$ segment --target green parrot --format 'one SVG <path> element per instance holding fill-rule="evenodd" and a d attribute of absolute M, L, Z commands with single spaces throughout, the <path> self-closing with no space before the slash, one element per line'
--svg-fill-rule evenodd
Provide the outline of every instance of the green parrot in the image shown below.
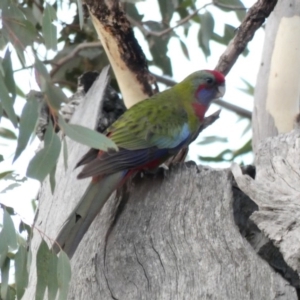
<path fill-rule="evenodd" d="M 141 170 L 150 170 L 156 168 L 169 158 L 175 155 L 183 148 L 189 145 L 197 137 L 206 112 L 212 100 L 217 99 L 225 94 L 225 77 L 217 71 L 204 70 L 193 73 L 173 87 L 136 104 L 129 109 L 104 132 L 118 147 L 118 151 L 112 150 L 105 151 L 92 149 L 87 152 L 77 164 L 77 166 L 85 165 L 77 178 L 92 177 L 92 181 L 60 231 L 53 248 L 57 252 L 62 248 L 71 259 L 82 238 L 96 216 L 101 210 L 107 200 L 115 189 L 119 187 L 129 178 Z"/>

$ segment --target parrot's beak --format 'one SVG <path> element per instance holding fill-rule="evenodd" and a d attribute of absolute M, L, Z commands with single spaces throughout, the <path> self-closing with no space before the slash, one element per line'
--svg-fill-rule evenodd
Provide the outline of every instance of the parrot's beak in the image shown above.
<path fill-rule="evenodd" d="M 225 89 L 225 84 L 221 84 L 223 85 L 219 85 L 218 88 L 218 94 L 217 92 L 216 98 L 220 98 L 221 97 L 225 94 L 226 88 Z"/>

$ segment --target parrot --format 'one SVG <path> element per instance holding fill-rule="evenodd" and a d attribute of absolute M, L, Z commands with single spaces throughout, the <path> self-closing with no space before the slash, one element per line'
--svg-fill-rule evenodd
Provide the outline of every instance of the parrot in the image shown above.
<path fill-rule="evenodd" d="M 223 74 L 214 70 L 201 70 L 191 74 L 182 81 L 171 88 L 156 94 L 136 104 L 130 108 L 106 130 L 105 134 L 116 144 L 118 150 L 108 149 L 107 151 L 91 149 L 81 158 L 76 167 L 85 165 L 78 175 L 78 179 L 92 177 L 91 182 L 76 206 L 62 227 L 53 245 L 53 249 L 57 253 L 62 249 L 71 259 L 84 235 L 95 218 L 101 210 L 113 191 L 122 186 L 127 180 L 138 172 L 144 170 L 155 170 L 167 160 L 196 139 L 201 129 L 205 114 L 212 101 L 224 95 L 225 91 L 225 78 Z"/>

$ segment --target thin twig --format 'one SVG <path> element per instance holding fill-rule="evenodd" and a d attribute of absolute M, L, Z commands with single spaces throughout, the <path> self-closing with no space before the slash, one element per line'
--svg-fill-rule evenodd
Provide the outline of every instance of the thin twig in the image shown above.
<path fill-rule="evenodd" d="M 80 44 L 75 47 L 70 53 L 62 58 L 57 62 L 56 62 L 54 67 L 53 68 L 50 73 L 50 76 L 53 77 L 58 70 L 65 64 L 72 59 L 77 56 L 78 53 L 83 50 L 89 48 L 98 48 L 102 47 L 102 46 L 101 42 L 88 42 L 86 43 Z"/>
<path fill-rule="evenodd" d="M 244 117 L 250 119 L 252 118 L 252 112 L 243 108 L 227 102 L 223 100 L 218 99 L 213 102 L 221 107 L 236 113 L 237 114 L 242 117 Z M 156 79 L 159 82 L 164 84 L 168 86 L 174 86 L 177 82 L 172 79 L 169 77 L 167 77 L 155 74 L 152 73 L 152 74 Z"/>
<path fill-rule="evenodd" d="M 139 28 L 141 31 L 145 36 L 150 35 L 157 37 L 160 37 L 172 31 L 176 28 L 186 23 L 187 22 L 196 15 L 197 15 L 199 11 L 207 7 L 207 6 L 214 5 L 221 8 L 232 10 L 246 10 L 246 8 L 241 6 L 228 5 L 217 2 L 219 1 L 214 0 L 210 3 L 208 3 L 197 9 L 189 15 L 179 21 L 178 22 L 175 26 L 171 27 L 168 28 L 158 32 L 153 31 L 149 30 L 144 26 L 142 22 L 139 22 L 135 20 L 128 15 L 127 14 L 127 19 L 129 20 L 131 24 Z"/>
<path fill-rule="evenodd" d="M 145 36 L 149 35 L 157 37 L 160 37 L 172 31 L 176 28 L 186 23 L 187 22 L 196 15 L 198 14 L 198 12 L 208 6 L 214 4 L 212 3 L 208 3 L 197 9 L 187 16 L 179 21 L 178 22 L 177 24 L 173 26 L 158 32 L 149 30 L 144 26 L 143 27 L 143 23 L 137 21 L 132 18 L 128 15 L 127 14 L 127 19 L 133 24 L 131 25 L 137 26 L 142 32 Z"/>

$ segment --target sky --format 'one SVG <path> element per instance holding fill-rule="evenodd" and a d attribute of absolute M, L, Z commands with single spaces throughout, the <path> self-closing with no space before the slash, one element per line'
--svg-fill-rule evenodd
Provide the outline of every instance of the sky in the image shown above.
<path fill-rule="evenodd" d="M 249 45 L 249 53 L 247 57 L 241 56 L 226 78 L 226 93 L 223 100 L 227 101 L 247 109 L 251 111 L 253 106 L 253 98 L 238 89 L 245 88 L 242 78 L 255 86 L 256 78 L 259 68 L 264 38 L 264 31 L 260 28 L 256 33 L 254 39 Z M 178 82 L 194 71 L 201 69 L 214 69 L 225 47 L 214 42 L 210 44 L 212 54 L 207 60 L 199 48 L 197 39 L 198 25 L 192 25 L 187 39 L 183 34 L 183 29 L 180 27 L 174 30 L 187 44 L 190 56 L 190 61 L 183 54 L 178 39 L 172 38 L 168 50 L 168 54 L 171 58 L 174 78 Z M 223 109 L 220 118 L 213 125 L 206 129 L 202 136 L 210 136 L 214 135 L 228 139 L 228 144 L 215 143 L 210 145 L 202 146 L 197 145 L 197 141 L 191 145 L 188 158 L 197 161 L 198 155 L 209 156 L 215 156 L 227 147 L 238 150 L 251 136 L 251 130 L 242 136 L 244 130 L 249 125 L 249 121 L 243 120 L 236 114 Z M 37 181 L 29 179 L 19 187 L 0 195 L 0 202 L 13 207 L 25 223 L 31 224 L 34 215 L 31 206 L 31 201 L 36 198 L 39 185 Z M 0 163 L 0 172 L 7 170 L 15 170 L 21 177 L 25 175 L 28 163 L 33 156 L 39 143 L 35 138 L 30 145 L 17 161 L 12 165 L 12 156 L 16 145 L 15 141 L 4 145 L 4 141 L 0 139 L 1 152 L 4 152 L 6 159 L 5 163 Z M 215 16 L 215 32 L 222 35 L 224 23 L 238 27 L 240 23 L 236 17 L 235 13 L 224 13 L 212 6 L 206 8 Z M 161 18 L 156 0 L 138 2 L 138 9 L 144 16 L 143 21 L 149 20 L 160 21 Z M 31 71 L 27 71 L 15 73 L 15 79 L 26 95 L 32 89 L 38 89 Z M 58 18 L 69 23 L 72 18 L 72 14 L 76 13 L 75 5 L 68 9 L 68 14 L 64 14 L 66 7 L 58 14 Z M 135 34 L 147 57 L 152 58 L 147 49 L 146 42 L 140 32 L 135 28 Z M 248 164 L 252 163 L 254 156 L 247 154 L 235 162 Z M 230 166 L 230 162 L 218 163 L 209 163 L 211 167 L 221 168 Z M 25 101 L 18 99 L 15 111 L 20 114 Z M 211 105 L 207 116 L 220 108 L 215 105 Z M 13 129 L 9 122 L 4 120 L 0 125 L 8 128 Z M 7 187 L 7 182 L 0 180 L 0 191 Z M 151 72 L 162 74 L 160 68 L 150 67 Z M 171 25 L 175 25 L 180 16 L 174 15 Z M 250 7 L 255 1 L 243 1 L 246 7 Z M 203 6 L 206 1 L 198 1 L 197 7 Z M 14 63 L 18 69 L 18 60 L 15 56 Z M 0 56 L 4 54 L 0 52 Z"/>

